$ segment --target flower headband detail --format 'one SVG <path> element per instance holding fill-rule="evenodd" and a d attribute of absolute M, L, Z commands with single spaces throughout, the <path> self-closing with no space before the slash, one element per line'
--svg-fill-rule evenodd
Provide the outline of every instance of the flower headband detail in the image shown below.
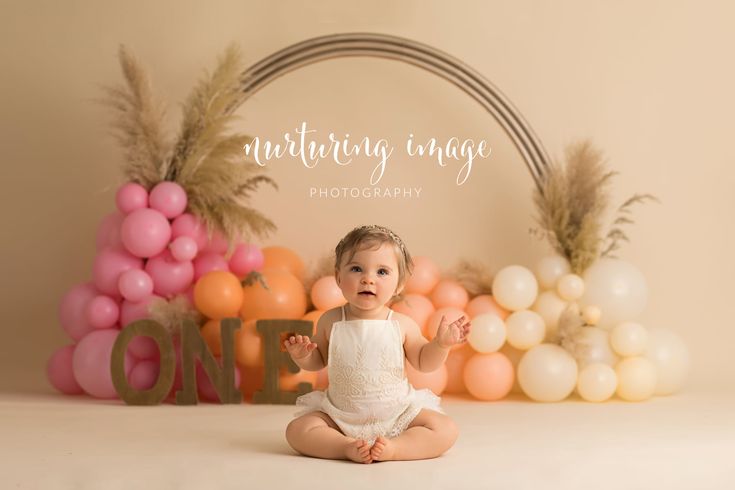
<path fill-rule="evenodd" d="M 364 225 L 353 229 L 350 234 L 357 231 L 366 230 L 373 230 L 377 231 L 382 232 L 389 236 L 393 242 L 399 246 L 402 252 L 405 252 L 405 246 L 402 240 L 399 236 L 389 229 L 385 227 L 378 225 L 373 224 L 371 225 Z M 345 239 L 343 238 L 338 245 L 338 247 L 342 246 Z"/>

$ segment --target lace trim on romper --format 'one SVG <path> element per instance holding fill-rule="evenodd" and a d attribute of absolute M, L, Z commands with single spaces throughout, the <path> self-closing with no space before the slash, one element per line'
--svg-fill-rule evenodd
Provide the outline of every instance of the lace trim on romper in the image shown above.
<path fill-rule="evenodd" d="M 330 334 L 328 375 L 330 384 L 326 391 L 313 391 L 298 398 L 295 404 L 302 408 L 294 415 L 298 416 L 315 411 L 321 411 L 329 415 L 346 435 L 372 443 L 379 436 L 394 438 L 403 432 L 423 408 L 443 412 L 440 406 L 440 398 L 427 389 L 415 390 L 407 380 L 404 367 L 405 354 L 402 346 L 400 326 L 397 321 L 391 319 L 392 309 L 385 320 L 346 320 L 343 306 L 341 321 L 334 323 Z"/>

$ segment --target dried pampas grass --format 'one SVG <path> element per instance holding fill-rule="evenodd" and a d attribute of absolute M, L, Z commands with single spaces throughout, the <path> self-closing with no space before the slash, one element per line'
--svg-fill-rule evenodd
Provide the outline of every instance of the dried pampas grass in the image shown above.
<path fill-rule="evenodd" d="M 479 295 L 492 293 L 492 288 L 493 276 L 484 264 L 478 261 L 474 260 L 461 259 L 455 268 L 451 271 L 449 275 L 459 282 L 468 292 L 472 298 Z"/>
<path fill-rule="evenodd" d="M 170 300 L 166 300 L 162 298 L 154 298 L 147 309 L 151 319 L 161 324 L 170 334 L 175 335 L 179 334 L 181 327 L 186 320 L 192 320 L 198 327 L 202 325 L 204 318 L 196 309 L 192 307 L 187 298 L 183 295 L 178 295 Z"/>

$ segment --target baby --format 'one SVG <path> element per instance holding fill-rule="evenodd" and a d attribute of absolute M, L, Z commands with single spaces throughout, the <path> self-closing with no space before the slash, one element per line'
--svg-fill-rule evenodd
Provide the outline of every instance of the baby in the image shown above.
<path fill-rule="evenodd" d="M 344 306 L 326 311 L 318 321 L 315 339 L 299 335 L 289 337 L 284 344 L 291 357 L 302 369 L 316 371 L 328 366 L 329 385 L 326 391 L 313 391 L 298 398 L 296 403 L 303 408 L 286 428 L 286 439 L 296 451 L 309 456 L 331 459 L 349 459 L 363 464 L 375 461 L 427 459 L 440 456 L 454 444 L 458 434 L 457 425 L 440 409 L 440 399 L 428 389 L 416 390 L 409 384 L 404 369 L 405 358 L 419 371 L 428 372 L 438 369 L 446 359 L 451 347 L 466 342 L 471 325 L 463 317 L 452 323 L 442 319 L 434 339 L 430 342 L 424 338 L 419 327 L 410 317 L 393 311 L 387 306 L 402 290 L 413 265 L 410 255 L 401 239 L 387 228 L 372 225 L 355 228 L 342 239 L 336 247 L 335 278 L 347 302 Z"/>

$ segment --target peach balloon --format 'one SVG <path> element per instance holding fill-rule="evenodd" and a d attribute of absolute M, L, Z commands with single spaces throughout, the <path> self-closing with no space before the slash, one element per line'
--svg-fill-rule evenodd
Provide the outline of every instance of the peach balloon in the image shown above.
<path fill-rule="evenodd" d="M 264 352 L 261 335 L 256 331 L 256 324 L 257 320 L 252 320 L 243 323 L 240 329 L 236 331 L 234 340 L 236 361 L 240 366 L 253 367 L 264 366 Z"/>
<path fill-rule="evenodd" d="M 447 370 L 448 377 L 445 392 L 455 394 L 466 393 L 466 388 L 464 384 L 463 374 L 466 363 L 476 352 L 468 344 L 464 344 L 463 346 L 457 349 L 451 350 L 445 363 Z"/>
<path fill-rule="evenodd" d="M 256 391 L 262 390 L 264 382 L 265 370 L 263 366 L 254 367 L 240 366 L 241 381 L 240 390 L 243 393 L 245 401 L 251 402 L 253 394 Z"/>
<path fill-rule="evenodd" d="M 416 369 L 407 361 L 405 365 L 406 374 L 411 385 L 416 389 L 423 389 L 428 388 L 435 394 L 439 395 L 444 391 L 447 385 L 448 377 L 448 372 L 446 366 L 442 365 L 434 371 L 430 372 L 422 372 Z"/>
<path fill-rule="evenodd" d="M 390 306 L 393 310 L 406 315 L 413 319 L 419 326 L 423 330 L 428 319 L 435 310 L 435 308 L 431 301 L 425 296 L 417 294 L 406 294 L 401 300 Z"/>
<path fill-rule="evenodd" d="M 342 292 L 338 285 L 334 276 L 324 276 L 317 280 L 311 288 L 311 299 L 316 309 L 325 311 L 343 305 L 346 301 Z"/>
<path fill-rule="evenodd" d="M 303 282 L 305 269 L 304 263 L 300 256 L 290 249 L 285 247 L 275 246 L 270 246 L 262 249 L 264 260 L 263 268 L 278 269 L 289 272 Z"/>
<path fill-rule="evenodd" d="M 507 357 L 499 352 L 494 352 L 486 354 L 475 354 L 466 362 L 463 378 L 468 391 L 472 396 L 481 400 L 492 401 L 501 399 L 509 393 L 513 385 L 514 379 L 514 372 L 513 365 Z"/>
<path fill-rule="evenodd" d="M 442 316 L 446 317 L 446 322 L 451 323 L 463 316 L 467 319 L 469 319 L 468 315 L 463 311 L 457 308 L 451 307 L 444 308 L 438 309 L 430 315 L 425 325 L 423 332 L 425 337 L 431 340 L 435 337 L 438 328 L 441 321 Z M 460 347 L 461 343 L 453 347 L 453 349 Z"/>
<path fill-rule="evenodd" d="M 473 318 L 481 314 L 488 313 L 494 313 L 502 319 L 505 320 L 507 316 L 509 316 L 510 312 L 499 305 L 491 295 L 480 295 L 470 300 L 465 310 L 470 317 Z"/>
<path fill-rule="evenodd" d="M 439 281 L 440 277 L 440 272 L 437 266 L 430 258 L 423 256 L 413 257 L 414 267 L 413 272 L 406 282 L 404 291 L 406 294 L 413 293 L 426 295 L 432 291 Z"/>
<path fill-rule="evenodd" d="M 215 319 L 219 319 L 238 316 L 240 310 L 243 302 L 243 290 L 240 281 L 234 274 L 224 271 L 212 271 L 201 277 L 196 283 L 194 287 L 194 303 L 197 309 L 208 318 Z"/>
<path fill-rule="evenodd" d="M 220 320 L 208 320 L 200 329 L 200 334 L 205 341 L 209 349 L 214 356 L 221 356 L 221 333 Z"/>
<path fill-rule="evenodd" d="M 452 280 L 446 279 L 440 281 L 431 292 L 430 299 L 436 308 L 453 307 L 463 310 L 467 305 L 469 300 L 469 296 L 465 288 L 459 282 Z"/>
<path fill-rule="evenodd" d="M 269 289 L 264 288 L 259 280 L 243 287 L 243 299 L 240 315 L 244 320 L 263 319 L 298 319 L 303 317 L 306 312 L 307 304 L 307 297 L 302 283 L 292 274 L 282 270 L 266 268 L 260 273 Z"/>
<path fill-rule="evenodd" d="M 314 387 L 317 381 L 317 372 L 313 371 L 309 371 L 302 369 L 297 373 L 291 373 L 282 368 L 279 373 L 279 386 L 282 391 L 297 391 L 299 383 L 305 382 L 306 383 L 310 383 Z"/>
<path fill-rule="evenodd" d="M 508 358 L 513 366 L 515 372 L 517 372 L 518 365 L 526 351 L 521 350 L 517 349 L 506 342 L 503 346 L 499 351 Z M 523 391 L 518 381 L 518 377 L 515 375 L 513 386 L 510 392 L 514 393 L 523 394 Z"/>
<path fill-rule="evenodd" d="M 315 334 L 318 322 L 321 317 L 325 312 L 321 310 L 312 310 L 304 315 L 301 319 L 304 320 L 313 322 L 313 327 L 312 334 Z"/>

